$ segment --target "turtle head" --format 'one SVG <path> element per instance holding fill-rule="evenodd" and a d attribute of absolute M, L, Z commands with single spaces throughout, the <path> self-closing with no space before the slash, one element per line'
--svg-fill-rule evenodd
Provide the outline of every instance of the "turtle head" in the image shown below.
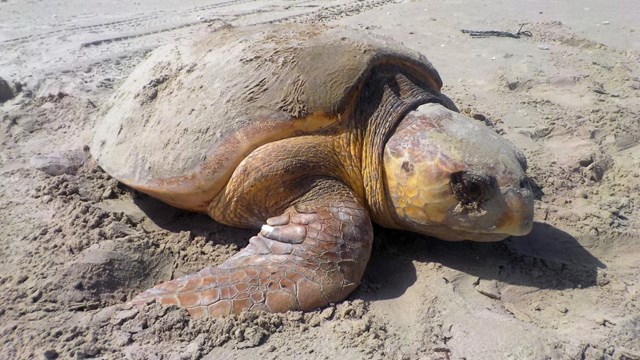
<path fill-rule="evenodd" d="M 471 119 L 437 104 L 425 104 L 405 116 L 384 147 L 384 164 L 386 192 L 398 227 L 446 240 L 499 241 L 511 235 L 524 235 L 531 231 L 533 220 L 533 195 L 526 173 L 526 160 L 523 154 L 510 142 L 497 134 L 479 121 Z"/>

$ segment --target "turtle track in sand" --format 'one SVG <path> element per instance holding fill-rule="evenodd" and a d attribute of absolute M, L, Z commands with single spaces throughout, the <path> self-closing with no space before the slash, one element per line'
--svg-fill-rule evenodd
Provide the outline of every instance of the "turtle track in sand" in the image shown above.
<path fill-rule="evenodd" d="M 113 15 L 113 20 L 91 24 L 77 14 L 52 25 L 48 24 L 26 30 L 33 33 L 24 34 L 24 24 L 16 24 L 15 29 L 4 34 L 11 37 L 0 41 L 0 47 L 7 56 L 0 59 L 0 75 L 6 79 L 21 82 L 36 92 L 45 87 L 44 95 L 61 91 L 69 93 L 70 89 L 61 88 L 60 84 L 73 83 L 72 79 L 80 77 L 86 79 L 82 83 L 107 82 L 96 86 L 109 87 L 119 80 L 109 76 L 114 68 L 127 74 L 147 52 L 170 41 L 186 39 L 203 30 L 215 31 L 226 26 L 242 26 L 275 23 L 300 22 L 326 22 L 359 14 L 389 4 L 393 0 L 368 0 L 353 2 L 342 0 L 320 1 L 316 0 L 294 1 L 230 0 L 207 5 L 185 7 L 181 9 L 155 10 L 145 13 L 125 9 Z M 0 23 L 4 20 L 0 14 Z M 50 31 L 41 31 L 48 27 Z"/>
<path fill-rule="evenodd" d="M 389 3 L 392 0 L 370 0 L 355 4 L 337 4 L 328 6 L 312 5 L 306 5 L 310 8 L 319 7 L 319 9 L 307 12 L 295 13 L 282 17 L 278 17 L 267 20 L 254 22 L 250 21 L 246 23 L 242 21 L 253 16 L 258 15 L 263 16 L 273 13 L 281 12 L 283 9 L 276 6 L 268 6 L 266 10 L 262 8 L 255 9 L 239 14 L 217 16 L 214 18 L 188 22 L 183 24 L 168 27 L 132 35 L 101 39 L 89 42 L 82 43 L 81 47 L 97 46 L 106 43 L 121 41 L 182 29 L 203 24 L 220 24 L 219 28 L 231 25 L 256 25 L 295 22 L 303 23 L 308 22 L 324 22 L 333 20 L 344 17 L 357 15 L 363 12 Z M 301 7 L 300 5 L 285 6 L 285 10 Z M 232 4 L 250 2 L 239 0 L 230 2 Z M 190 12 L 194 14 L 201 13 L 200 9 Z M 305 3 L 311 3 L 315 1 L 308 1 Z M 212 7 L 203 7 L 208 9 Z"/>
<path fill-rule="evenodd" d="M 60 29 L 2 40 L 0 44 L 15 45 L 42 40 L 53 37 L 70 36 L 87 32 L 94 33 L 98 35 L 111 32 L 133 32 L 126 36 L 108 37 L 81 43 L 82 48 L 115 41 L 119 41 L 156 34 L 218 21 L 232 25 L 253 25 L 270 23 L 293 22 L 326 21 L 354 15 L 389 3 L 393 0 L 373 0 L 361 1 L 355 4 L 342 0 L 334 0 L 329 3 L 317 1 L 304 1 L 284 6 L 280 6 L 267 3 L 263 4 L 258 0 L 231 0 L 208 5 L 192 7 L 169 13 L 162 11 L 158 11 L 121 20 L 98 24 L 68 26 Z M 212 10 L 218 10 L 234 6 L 246 6 L 253 4 L 258 5 L 255 9 L 237 13 L 212 12 Z M 280 14 L 284 11 L 292 14 L 261 21 L 242 21 L 254 15 Z M 141 32 L 135 32 L 138 28 L 146 29 Z M 190 20 L 195 16 L 197 21 Z M 303 11 L 294 11 L 301 8 Z"/>

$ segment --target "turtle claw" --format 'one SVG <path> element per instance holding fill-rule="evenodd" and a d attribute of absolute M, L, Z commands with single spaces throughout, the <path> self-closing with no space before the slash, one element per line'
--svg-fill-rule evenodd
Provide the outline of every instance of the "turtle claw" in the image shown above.
<path fill-rule="evenodd" d="M 274 217 L 267 219 L 266 224 L 262 226 L 260 235 L 266 238 L 277 241 L 292 244 L 301 244 L 307 237 L 307 228 L 317 229 L 322 222 L 331 219 L 331 214 L 325 214 L 316 211 L 305 213 L 301 213 L 294 209 L 293 212 Z"/>
<path fill-rule="evenodd" d="M 274 217 L 272 217 L 266 220 L 267 225 L 271 226 L 284 225 L 288 224 L 290 220 L 290 215 L 287 213 Z"/>
<path fill-rule="evenodd" d="M 282 242 L 293 244 L 300 244 L 305 240 L 307 233 L 305 226 L 290 223 L 285 225 L 272 226 L 268 225 L 263 225 L 261 229 L 260 235 L 270 239 Z"/>

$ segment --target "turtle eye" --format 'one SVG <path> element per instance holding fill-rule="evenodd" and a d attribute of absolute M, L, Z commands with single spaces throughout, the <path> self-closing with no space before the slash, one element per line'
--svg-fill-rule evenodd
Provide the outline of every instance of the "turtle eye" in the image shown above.
<path fill-rule="evenodd" d="M 453 194 L 464 207 L 477 207 L 481 204 L 483 199 L 487 197 L 492 188 L 493 178 L 486 175 L 473 172 L 463 171 L 452 173 L 450 184 Z"/>

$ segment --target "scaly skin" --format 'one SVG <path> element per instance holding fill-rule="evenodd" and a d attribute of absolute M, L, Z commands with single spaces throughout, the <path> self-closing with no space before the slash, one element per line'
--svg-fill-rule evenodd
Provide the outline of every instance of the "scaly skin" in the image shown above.
<path fill-rule="evenodd" d="M 217 268 L 206 268 L 197 273 L 164 283 L 140 294 L 131 302 L 142 304 L 154 299 L 164 304 L 174 304 L 186 308 L 194 319 L 209 316 L 217 317 L 248 310 L 283 312 L 290 310 L 310 310 L 344 299 L 359 283 L 369 258 L 373 236 L 371 221 L 365 206 L 361 164 L 356 156 L 350 155 L 360 151 L 362 133 L 353 131 L 312 136 L 304 136 L 276 141 L 262 146 L 247 156 L 236 169 L 224 189 L 209 207 L 209 215 L 219 222 L 238 227 L 262 227 L 260 233 L 250 239 L 248 246 Z"/>
<path fill-rule="evenodd" d="M 282 215 L 267 220 L 267 224 L 258 235 L 251 238 L 249 245 L 218 268 L 206 268 L 199 272 L 157 286 L 142 293 L 132 300 L 132 304 L 142 304 L 154 299 L 164 304 L 174 304 L 186 308 L 192 317 L 223 316 L 249 309 L 282 312 L 290 310 L 310 310 L 343 299 L 359 284 L 371 251 L 373 236 L 371 222 L 359 198 L 342 182 L 327 178 L 317 178 L 298 184 L 309 189 L 294 205 L 287 208 Z"/>
<path fill-rule="evenodd" d="M 447 240 L 497 241 L 512 235 L 524 235 L 530 231 L 533 223 L 533 195 L 525 174 L 526 163 L 522 154 L 509 142 L 479 122 L 435 104 L 426 104 L 407 114 L 385 146 L 384 164 L 388 193 L 397 217 L 398 227 Z"/>
<path fill-rule="evenodd" d="M 218 222 L 235 227 L 248 228 L 258 228 L 265 224 L 265 219 L 283 214 L 286 208 L 298 202 L 311 189 L 307 183 L 309 179 L 327 177 L 338 179 L 354 192 L 363 201 L 365 196 L 362 184 L 362 173 L 367 171 L 361 168 L 358 157 L 351 155 L 357 153 L 360 141 L 349 132 L 311 136 L 303 136 L 276 141 L 262 146 L 251 153 L 239 164 L 223 190 L 211 203 L 208 210 L 209 215 Z"/>

